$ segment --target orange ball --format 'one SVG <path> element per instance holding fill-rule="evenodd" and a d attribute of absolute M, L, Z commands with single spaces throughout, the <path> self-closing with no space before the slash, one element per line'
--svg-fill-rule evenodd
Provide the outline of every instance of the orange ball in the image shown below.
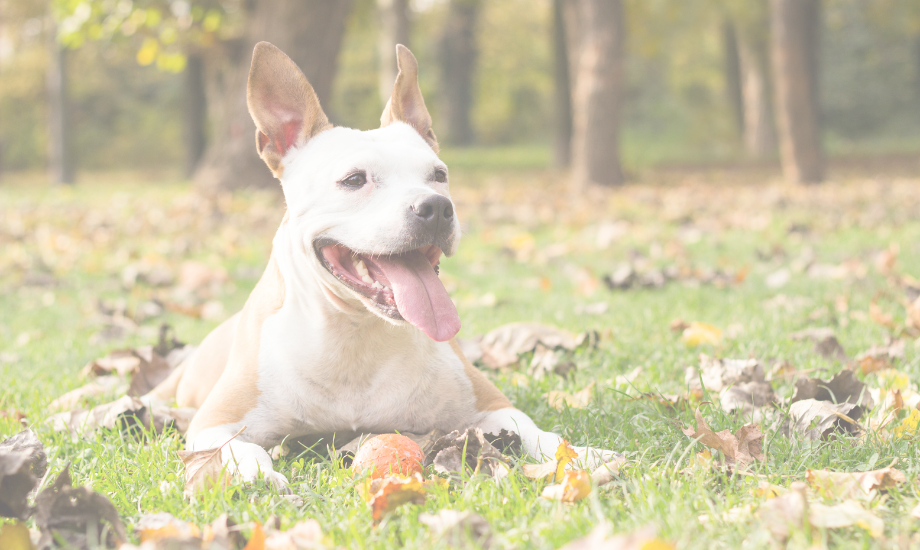
<path fill-rule="evenodd" d="M 405 436 L 397 434 L 382 434 L 368 440 L 361 446 L 355 455 L 353 462 L 353 468 L 356 473 L 370 470 L 369 476 L 372 480 L 396 474 L 409 475 L 422 472 L 422 464 L 425 457 L 420 447 L 412 440 Z"/>

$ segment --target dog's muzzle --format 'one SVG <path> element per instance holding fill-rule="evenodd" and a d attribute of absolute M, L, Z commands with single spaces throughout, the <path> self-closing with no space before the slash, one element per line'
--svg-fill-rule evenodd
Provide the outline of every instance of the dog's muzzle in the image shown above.
<path fill-rule="evenodd" d="M 431 194 L 418 199 L 408 208 L 406 225 L 409 238 L 411 243 L 410 248 L 432 245 L 451 255 L 455 237 L 454 226 L 455 221 L 453 204 L 449 198 L 436 194 Z"/>

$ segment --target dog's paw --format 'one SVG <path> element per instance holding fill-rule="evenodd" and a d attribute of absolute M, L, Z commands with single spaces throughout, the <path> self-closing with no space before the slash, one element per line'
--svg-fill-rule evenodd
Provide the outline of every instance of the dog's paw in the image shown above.
<path fill-rule="evenodd" d="M 222 461 L 230 472 L 237 475 L 246 483 L 251 483 L 261 477 L 271 484 L 275 489 L 286 493 L 288 482 L 286 477 L 273 469 L 271 457 L 265 449 L 256 444 L 238 441 L 231 441 L 221 449 L 221 455 Z"/>
<path fill-rule="evenodd" d="M 626 462 L 625 456 L 620 453 L 614 451 L 589 447 L 573 447 L 578 454 L 578 458 L 574 461 L 577 466 L 592 471 L 603 465 L 611 462 L 615 462 L 621 465 Z"/>

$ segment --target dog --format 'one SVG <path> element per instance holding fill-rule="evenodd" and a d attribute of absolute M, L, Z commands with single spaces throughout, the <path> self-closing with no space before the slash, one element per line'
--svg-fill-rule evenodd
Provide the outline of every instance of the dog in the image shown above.
<path fill-rule="evenodd" d="M 553 456 L 562 438 L 540 429 L 465 358 L 455 338 L 461 319 L 437 274 L 440 257 L 456 252 L 462 231 L 448 191 L 448 168 L 438 157 L 439 147 L 417 79 L 418 63 L 407 47 L 397 46 L 398 75 L 378 129 L 362 131 L 331 125 L 309 83 L 295 63 L 277 47 L 263 41 L 255 46 L 247 89 L 247 104 L 256 126 L 256 150 L 280 182 L 288 209 L 274 238 L 269 264 L 241 311 L 217 327 L 165 381 L 143 398 L 148 403 L 175 400 L 179 406 L 198 408 L 187 433 L 188 449 L 201 450 L 222 446 L 221 457 L 228 470 L 249 483 L 260 476 L 282 489 L 288 480 L 274 469 L 267 449 L 289 437 L 360 433 L 452 431 L 476 426 L 486 433 L 515 432 L 521 437 L 523 451 L 539 459 Z M 595 466 L 614 458 L 615 452 L 576 447 L 586 466 Z"/>

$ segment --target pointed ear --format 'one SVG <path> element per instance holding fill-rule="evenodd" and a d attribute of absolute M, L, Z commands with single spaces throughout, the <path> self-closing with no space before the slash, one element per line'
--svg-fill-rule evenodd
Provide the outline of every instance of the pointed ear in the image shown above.
<path fill-rule="evenodd" d="M 392 94 L 381 116 L 381 128 L 398 121 L 409 124 L 422 136 L 435 152 L 439 152 L 439 146 L 435 135 L 431 127 L 431 118 L 427 109 L 418 84 L 418 64 L 416 59 L 409 49 L 400 44 L 396 45 L 398 73 Z"/>
<path fill-rule="evenodd" d="M 256 134 L 257 151 L 276 177 L 280 178 L 283 172 L 282 159 L 290 149 L 300 147 L 317 134 L 332 127 L 323 111 L 313 89 L 302 72 L 290 58 L 275 46 L 267 42 L 260 42 L 255 46 L 247 86 L 247 103 L 249 111 L 257 127 Z"/>

